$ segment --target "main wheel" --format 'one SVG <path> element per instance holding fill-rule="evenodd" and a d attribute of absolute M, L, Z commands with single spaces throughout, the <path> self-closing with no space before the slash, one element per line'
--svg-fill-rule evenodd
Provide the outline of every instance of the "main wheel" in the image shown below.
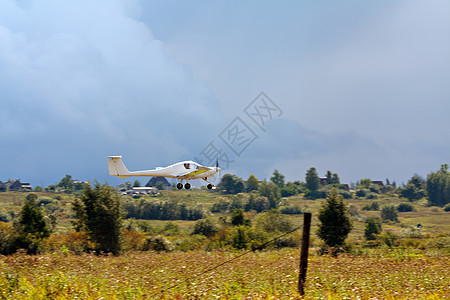
<path fill-rule="evenodd" d="M 182 183 L 178 183 L 177 186 L 178 189 L 182 189 L 183 187 Z"/>
<path fill-rule="evenodd" d="M 185 189 L 190 189 L 191 185 L 188 183 L 185 184 Z"/>
<path fill-rule="evenodd" d="M 212 184 L 208 184 L 207 187 L 208 189 L 212 189 L 213 185 Z"/>

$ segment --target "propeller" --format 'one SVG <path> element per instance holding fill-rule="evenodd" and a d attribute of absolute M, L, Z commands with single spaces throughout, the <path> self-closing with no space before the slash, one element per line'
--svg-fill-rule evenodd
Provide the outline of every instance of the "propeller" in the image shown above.
<path fill-rule="evenodd" d="M 216 164 L 216 170 L 217 178 L 216 175 L 214 175 L 215 179 L 215 183 L 219 184 L 220 183 L 221 173 L 221 168 L 219 166 L 219 161 L 217 157 Z"/>

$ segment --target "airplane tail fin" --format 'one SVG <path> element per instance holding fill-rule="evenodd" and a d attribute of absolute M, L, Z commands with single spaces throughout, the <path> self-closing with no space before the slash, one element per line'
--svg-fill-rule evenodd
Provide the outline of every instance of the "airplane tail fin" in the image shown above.
<path fill-rule="evenodd" d="M 109 160 L 108 161 L 108 165 L 109 175 L 113 176 L 117 176 L 120 178 L 126 178 L 131 176 L 129 171 L 121 160 L 122 156 L 108 156 Z"/>

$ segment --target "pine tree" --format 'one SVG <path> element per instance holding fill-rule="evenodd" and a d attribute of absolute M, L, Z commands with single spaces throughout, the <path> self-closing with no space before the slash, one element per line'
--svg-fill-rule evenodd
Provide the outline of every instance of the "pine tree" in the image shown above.
<path fill-rule="evenodd" d="M 270 179 L 271 181 L 277 185 L 280 189 L 284 187 L 285 183 L 285 176 L 281 174 L 278 170 L 274 170 L 273 175 Z"/>
<path fill-rule="evenodd" d="M 26 249 L 28 254 L 33 254 L 37 253 L 38 247 L 40 242 L 45 238 L 49 237 L 50 231 L 47 226 L 44 216 L 40 208 L 36 203 L 37 195 L 33 193 L 27 195 L 25 203 L 21 210 L 19 214 L 19 219 L 17 225 L 17 230 L 18 234 L 17 238 L 15 242 L 15 248 L 21 248 Z"/>
<path fill-rule="evenodd" d="M 319 237 L 324 241 L 326 245 L 334 249 L 336 249 L 343 245 L 352 228 L 352 224 L 348 213 L 346 204 L 343 197 L 337 193 L 336 189 L 333 189 L 327 197 L 321 208 L 318 217 L 319 221 L 319 227 L 317 233 Z"/>
<path fill-rule="evenodd" d="M 380 219 L 378 218 L 368 218 L 366 221 L 365 233 L 364 235 L 367 240 L 374 240 L 376 239 L 376 235 L 380 234 L 382 230 L 382 223 Z"/>
<path fill-rule="evenodd" d="M 315 168 L 313 167 L 312 167 L 307 171 L 305 180 L 307 189 L 310 191 L 312 197 L 314 198 L 317 191 L 319 189 L 320 181 L 318 174 Z"/>
<path fill-rule="evenodd" d="M 95 250 L 99 252 L 110 252 L 116 255 L 120 252 L 120 239 L 123 216 L 120 203 L 120 196 L 114 188 L 108 185 L 101 185 L 97 182 L 94 189 L 88 184 L 80 197 L 76 199 L 73 205 L 76 215 L 77 221 L 73 222 L 77 231 L 82 231 L 86 232 L 95 244 Z"/>

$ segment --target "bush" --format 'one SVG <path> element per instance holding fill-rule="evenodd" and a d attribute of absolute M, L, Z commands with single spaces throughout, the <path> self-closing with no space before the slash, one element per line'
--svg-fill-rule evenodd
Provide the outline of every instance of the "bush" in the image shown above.
<path fill-rule="evenodd" d="M 400 203 L 397 208 L 398 211 L 401 212 L 408 212 L 415 211 L 415 210 L 413 205 L 409 203 Z"/>
<path fill-rule="evenodd" d="M 292 205 L 290 206 L 286 206 L 280 207 L 279 211 L 280 211 L 281 214 L 286 214 L 290 215 L 295 214 L 301 214 L 303 213 L 300 207 L 296 205 Z"/>
<path fill-rule="evenodd" d="M 226 200 L 220 199 L 219 201 L 214 203 L 210 210 L 213 213 L 218 213 L 225 212 L 229 209 L 230 205 L 230 202 Z"/>
<path fill-rule="evenodd" d="M 191 235 L 191 236 L 177 240 L 175 242 L 175 250 L 184 251 L 202 250 L 205 246 L 206 242 L 208 241 L 206 237 L 203 235 Z"/>
<path fill-rule="evenodd" d="M 300 246 L 301 238 L 301 236 L 297 235 L 289 235 L 278 239 L 273 242 L 274 247 L 280 249 L 278 248 L 283 248 L 288 247 L 295 248 Z"/>
<path fill-rule="evenodd" d="M 352 199 L 353 196 L 351 192 L 345 191 L 341 191 L 343 190 L 339 191 L 339 194 L 343 196 L 344 199 Z"/>
<path fill-rule="evenodd" d="M 15 233 L 11 225 L 11 224 L 0 222 L 0 254 L 5 255 L 12 254 L 16 250 L 14 246 L 15 234 Z"/>
<path fill-rule="evenodd" d="M 446 212 L 450 212 L 450 203 L 449 203 L 443 207 L 444 211 Z"/>
<path fill-rule="evenodd" d="M 362 207 L 362 210 L 371 211 L 378 211 L 380 210 L 378 202 L 374 201 L 369 205 L 366 205 Z"/>
<path fill-rule="evenodd" d="M 365 234 L 364 234 L 366 239 L 369 240 L 375 240 L 377 235 L 381 233 L 382 229 L 382 223 L 380 219 L 378 218 L 370 218 L 366 220 Z"/>
<path fill-rule="evenodd" d="M 288 197 L 293 196 L 298 194 L 298 190 L 296 186 L 292 183 L 289 183 L 281 189 L 281 196 L 284 197 Z"/>
<path fill-rule="evenodd" d="M 201 219 L 195 223 L 194 228 L 192 234 L 195 235 L 203 235 L 207 237 L 209 237 L 213 236 L 217 233 L 219 229 L 217 225 L 210 219 Z"/>
<path fill-rule="evenodd" d="M 356 192 L 356 196 L 359 197 L 366 197 L 366 195 L 367 195 L 369 191 L 366 189 L 358 189 Z"/>
<path fill-rule="evenodd" d="M 366 196 L 367 199 L 377 199 L 378 197 L 378 195 L 374 193 L 368 193 Z"/>
<path fill-rule="evenodd" d="M 288 232 L 293 229 L 293 225 L 291 221 L 285 216 L 281 214 L 276 210 L 271 210 L 271 211 L 259 214 L 256 218 L 256 228 L 263 230 L 270 233 L 279 232 Z"/>
<path fill-rule="evenodd" d="M 10 218 L 9 214 L 5 213 L 4 211 L 0 211 L 0 222 L 5 222 L 5 223 L 10 221 Z"/>
<path fill-rule="evenodd" d="M 381 211 L 381 217 L 383 221 L 390 221 L 399 222 L 398 219 L 398 214 L 396 208 L 393 206 L 384 206 Z"/>
<path fill-rule="evenodd" d="M 175 250 L 171 242 L 164 237 L 162 236 L 151 236 L 146 239 L 143 245 L 143 251 L 147 251 L 152 250 L 159 252 L 164 251 L 171 251 Z"/>

